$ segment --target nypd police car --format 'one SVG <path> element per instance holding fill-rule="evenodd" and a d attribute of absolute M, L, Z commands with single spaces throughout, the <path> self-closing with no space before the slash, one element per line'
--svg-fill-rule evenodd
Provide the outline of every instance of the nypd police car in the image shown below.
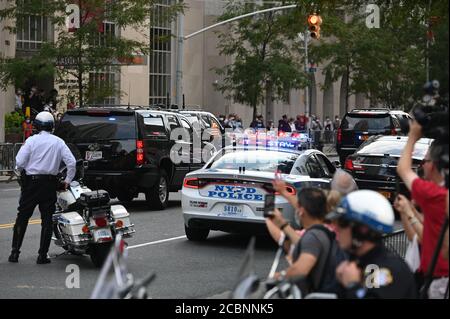
<path fill-rule="evenodd" d="M 227 232 L 248 232 L 257 233 L 266 231 L 265 220 L 263 216 L 265 195 L 274 193 L 272 182 L 277 176 L 286 182 L 288 192 L 294 195 L 303 187 L 316 187 L 327 189 L 336 168 L 324 154 L 317 150 L 302 150 L 274 147 L 242 146 L 233 146 L 222 149 L 201 169 L 187 174 L 184 180 L 182 191 L 182 206 L 186 235 L 189 240 L 205 240 L 212 229 Z M 294 210 L 282 196 L 275 196 L 275 207 L 279 209 L 290 222 L 295 223 Z"/>

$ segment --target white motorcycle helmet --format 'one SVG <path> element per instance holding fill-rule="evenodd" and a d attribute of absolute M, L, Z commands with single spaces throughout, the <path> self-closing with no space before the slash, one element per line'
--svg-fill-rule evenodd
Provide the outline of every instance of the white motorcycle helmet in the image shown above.
<path fill-rule="evenodd" d="M 45 111 L 38 113 L 36 117 L 33 122 L 33 124 L 35 127 L 37 131 L 46 131 L 50 132 L 53 130 L 55 122 L 52 114 L 46 111 Z"/>
<path fill-rule="evenodd" d="M 368 227 L 371 230 L 369 238 L 358 238 L 361 239 L 367 239 L 379 237 L 383 234 L 392 233 L 393 231 L 395 219 L 394 212 L 391 205 L 387 199 L 377 192 L 369 190 L 360 190 L 351 193 L 344 197 L 334 212 L 331 213 L 326 217 L 331 220 L 341 219 L 350 223 L 354 229 L 357 229 L 360 224 Z"/>

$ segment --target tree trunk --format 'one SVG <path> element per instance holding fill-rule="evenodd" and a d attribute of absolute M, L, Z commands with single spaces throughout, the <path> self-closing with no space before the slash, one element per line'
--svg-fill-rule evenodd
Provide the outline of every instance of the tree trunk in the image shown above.
<path fill-rule="evenodd" d="M 266 122 L 273 121 L 275 121 L 274 116 L 273 94 L 273 87 L 271 82 L 267 80 L 266 85 L 266 111 L 265 118 Z"/>

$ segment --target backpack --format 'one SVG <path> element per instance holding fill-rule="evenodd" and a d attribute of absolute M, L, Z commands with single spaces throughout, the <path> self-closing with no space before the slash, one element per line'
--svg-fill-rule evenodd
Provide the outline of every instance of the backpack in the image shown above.
<path fill-rule="evenodd" d="M 330 241 L 329 251 L 328 251 L 325 264 L 324 265 L 320 282 L 318 287 L 313 287 L 316 291 L 324 293 L 329 293 L 336 292 L 336 288 L 340 285 L 339 284 L 336 278 L 336 270 L 339 265 L 340 264 L 348 259 L 348 254 L 340 248 L 339 243 L 337 242 L 335 233 L 331 231 L 323 225 L 315 225 L 308 229 L 308 231 L 314 229 L 320 230 L 324 232 L 327 236 Z"/>

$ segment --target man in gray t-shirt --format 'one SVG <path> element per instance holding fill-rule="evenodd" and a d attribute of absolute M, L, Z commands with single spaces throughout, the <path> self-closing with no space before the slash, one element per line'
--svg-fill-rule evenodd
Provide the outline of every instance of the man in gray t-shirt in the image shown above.
<path fill-rule="evenodd" d="M 331 243 L 329 238 L 325 231 L 315 228 L 306 231 L 296 246 L 293 253 L 293 257 L 294 263 L 303 254 L 308 254 L 315 257 L 316 261 L 308 276 L 306 281 L 302 287 L 309 291 L 319 289 L 328 257 Z"/>
<path fill-rule="evenodd" d="M 302 289 L 305 283 L 306 292 L 311 292 L 318 289 L 324 268 L 327 261 L 327 257 L 331 242 L 325 230 L 318 228 L 325 228 L 324 221 L 326 214 L 326 197 L 324 193 L 321 189 L 313 188 L 304 188 L 299 191 L 298 196 L 298 204 L 296 208 L 296 213 L 300 223 L 306 231 L 301 240 L 297 232 L 293 229 L 276 208 L 270 220 L 290 238 L 291 242 L 296 244 L 296 249 L 293 254 L 292 263 L 288 268 L 277 275 L 280 278 L 284 277 L 289 278 L 304 278 L 307 280 L 302 280 L 300 285 Z"/>

